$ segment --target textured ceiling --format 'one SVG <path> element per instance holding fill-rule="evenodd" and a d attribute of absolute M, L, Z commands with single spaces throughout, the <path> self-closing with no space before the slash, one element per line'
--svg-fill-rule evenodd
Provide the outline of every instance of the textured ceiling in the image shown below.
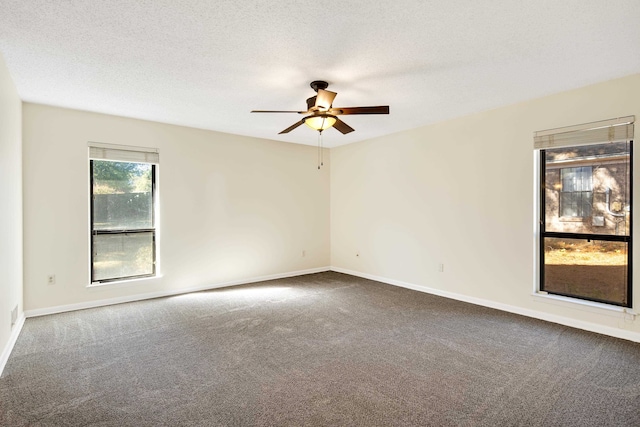
<path fill-rule="evenodd" d="M 306 1 L 188 0 L 88 1 L 0 0 L 0 48 L 22 99 L 27 101 L 304 144 L 316 144 L 316 133 L 303 126 L 284 136 L 277 133 L 301 118 L 295 114 L 249 114 L 252 109 L 305 110 L 305 99 L 315 94 L 308 83 L 319 78 L 330 82 L 329 89 L 338 93 L 333 106 L 391 105 L 389 116 L 345 116 L 343 120 L 357 130 L 345 136 L 332 129 L 324 132 L 327 147 L 358 141 L 640 72 L 640 0 L 484 0 Z"/>

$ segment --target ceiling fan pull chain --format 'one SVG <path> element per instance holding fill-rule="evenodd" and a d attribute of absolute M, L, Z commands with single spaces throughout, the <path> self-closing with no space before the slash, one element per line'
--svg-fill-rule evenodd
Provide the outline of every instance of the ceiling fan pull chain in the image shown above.
<path fill-rule="evenodd" d="M 323 139 L 322 132 L 320 132 L 320 144 L 321 162 L 321 166 L 324 166 L 323 159 L 324 155 L 323 146 Z"/>
<path fill-rule="evenodd" d="M 317 151 L 318 159 L 318 169 L 319 171 L 321 167 L 320 162 L 320 141 L 322 133 L 323 132 L 319 131 L 318 140 L 318 153 Z"/>

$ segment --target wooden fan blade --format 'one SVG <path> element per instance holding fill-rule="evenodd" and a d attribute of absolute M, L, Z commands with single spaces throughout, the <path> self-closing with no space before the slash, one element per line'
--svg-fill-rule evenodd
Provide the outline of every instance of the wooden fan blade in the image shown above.
<path fill-rule="evenodd" d="M 315 103 L 315 107 L 322 111 L 326 111 L 330 109 L 334 99 L 336 97 L 337 93 L 321 89 L 319 89 L 316 98 Z"/>
<path fill-rule="evenodd" d="M 336 121 L 333 127 L 335 128 L 343 134 L 346 134 L 354 131 L 355 129 L 352 128 L 344 122 L 337 118 L 336 117 Z"/>
<path fill-rule="evenodd" d="M 309 112 L 307 111 L 289 111 L 269 110 L 252 110 L 251 113 L 292 113 L 305 114 Z"/>
<path fill-rule="evenodd" d="M 389 106 L 370 106 L 366 107 L 349 107 L 331 108 L 329 111 L 330 114 L 335 115 L 352 115 L 361 114 L 389 114 Z"/>
<path fill-rule="evenodd" d="M 280 132 L 279 133 L 279 134 L 283 134 L 288 133 L 298 127 L 304 123 L 304 119 L 303 119 L 286 129 Z"/>

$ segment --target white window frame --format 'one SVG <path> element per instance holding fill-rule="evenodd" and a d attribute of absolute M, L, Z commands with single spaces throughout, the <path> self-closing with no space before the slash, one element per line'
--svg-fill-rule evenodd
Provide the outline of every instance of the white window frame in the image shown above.
<path fill-rule="evenodd" d="M 533 225 L 533 248 L 534 252 L 533 273 L 533 289 L 532 296 L 541 301 L 553 304 L 579 306 L 587 311 L 602 313 L 621 313 L 634 319 L 637 314 L 635 302 L 637 298 L 634 292 L 636 288 L 633 282 L 633 276 L 629 277 L 631 294 L 629 298 L 629 306 L 627 307 L 569 296 L 549 294 L 541 289 L 541 233 L 540 224 L 542 219 L 541 204 L 541 193 L 542 183 L 545 178 L 541 174 L 541 150 L 566 146 L 593 144 L 618 141 L 634 141 L 634 126 L 635 116 L 627 116 L 608 120 L 534 132 L 534 139 L 533 162 L 534 166 L 533 197 L 534 220 Z M 630 160 L 633 171 L 635 161 L 633 154 Z M 634 234 L 632 228 L 629 238 L 632 243 Z M 631 197 L 633 201 L 633 182 L 632 186 Z M 628 262 L 632 262 L 631 256 Z"/>
<path fill-rule="evenodd" d="M 89 153 L 88 157 L 89 209 L 88 227 L 89 233 L 89 287 L 93 287 L 109 285 L 119 285 L 152 279 L 160 277 L 160 259 L 159 198 L 159 150 L 154 148 L 102 143 L 98 142 L 88 142 Z M 129 276 L 93 281 L 93 202 L 92 198 L 93 190 L 92 185 L 93 177 L 91 165 L 92 160 L 107 161 L 113 161 L 152 164 L 152 206 L 153 240 L 153 273 L 137 276 Z"/>

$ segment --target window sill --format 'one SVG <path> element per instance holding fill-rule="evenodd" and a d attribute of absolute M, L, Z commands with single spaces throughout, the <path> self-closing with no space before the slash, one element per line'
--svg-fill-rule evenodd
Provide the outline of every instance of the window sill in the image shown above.
<path fill-rule="evenodd" d="M 117 281 L 107 282 L 102 283 L 98 282 L 95 283 L 91 283 L 86 286 L 87 289 L 102 289 L 122 287 L 134 286 L 142 284 L 147 284 L 157 282 L 164 276 L 160 275 L 156 275 L 154 276 L 131 279 L 125 279 Z"/>
<path fill-rule="evenodd" d="M 626 315 L 631 316 L 635 319 L 635 317 L 638 313 L 631 308 L 623 307 L 602 303 L 584 300 L 568 297 L 558 295 L 554 295 L 539 291 L 533 293 L 534 301 L 546 303 L 564 307 L 568 307 L 588 312 L 608 315 L 618 317 Z"/>

